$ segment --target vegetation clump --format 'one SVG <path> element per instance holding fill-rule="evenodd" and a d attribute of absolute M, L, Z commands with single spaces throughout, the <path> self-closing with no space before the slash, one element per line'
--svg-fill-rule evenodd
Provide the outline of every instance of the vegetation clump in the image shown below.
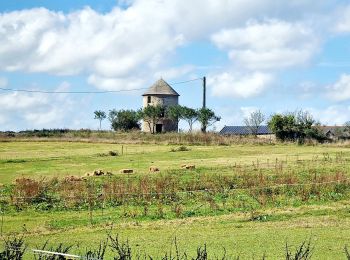
<path fill-rule="evenodd" d="M 173 148 L 169 151 L 173 152 L 177 152 L 190 151 L 191 149 L 186 146 L 181 146 L 177 148 Z"/>

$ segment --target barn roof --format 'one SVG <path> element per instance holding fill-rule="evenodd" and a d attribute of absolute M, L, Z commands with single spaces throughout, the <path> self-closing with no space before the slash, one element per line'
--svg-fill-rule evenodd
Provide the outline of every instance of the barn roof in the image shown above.
<path fill-rule="evenodd" d="M 220 132 L 220 134 L 225 135 L 247 135 L 252 134 L 250 129 L 246 126 L 225 126 Z M 264 125 L 263 126 L 259 126 L 257 134 L 259 135 L 263 135 L 272 134 L 272 133 L 268 126 Z"/>
<path fill-rule="evenodd" d="M 155 95 L 161 95 L 176 96 L 180 96 L 167 82 L 162 79 L 160 79 L 154 83 L 142 96 Z"/>

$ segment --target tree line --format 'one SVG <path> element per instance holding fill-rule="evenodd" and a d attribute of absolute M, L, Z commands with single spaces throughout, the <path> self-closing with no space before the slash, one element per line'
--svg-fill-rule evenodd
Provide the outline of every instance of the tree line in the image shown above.
<path fill-rule="evenodd" d="M 198 121 L 201 125 L 201 131 L 206 132 L 207 128 L 215 123 L 215 122 L 220 121 L 221 117 L 217 116 L 213 110 L 206 108 L 196 109 L 179 105 L 164 107 L 160 105 L 148 106 L 139 110 L 125 109 L 118 110 L 114 109 L 109 111 L 108 115 L 103 111 L 99 110 L 94 112 L 95 119 L 99 120 L 101 130 L 101 122 L 108 117 L 111 124 L 111 128 L 116 131 L 122 131 L 139 130 L 141 129 L 141 125 L 140 121 L 143 120 L 148 126 L 152 134 L 155 133 L 155 127 L 158 121 L 164 118 L 170 119 L 179 124 L 180 120 L 184 121 L 188 124 L 189 132 L 193 132 L 193 125 Z"/>
<path fill-rule="evenodd" d="M 152 133 L 155 133 L 155 126 L 160 119 L 167 118 L 172 120 L 178 123 L 182 120 L 187 123 L 189 132 L 193 132 L 193 126 L 196 122 L 200 122 L 202 132 L 206 132 L 206 129 L 221 119 L 213 110 L 206 108 L 196 109 L 179 105 L 166 107 L 158 106 L 148 106 L 142 109 L 136 110 L 110 110 L 108 114 L 108 118 L 111 124 L 111 128 L 116 131 L 120 131 L 141 130 L 141 125 L 140 121 L 143 120 L 148 126 Z M 322 142 L 326 141 L 330 138 L 324 133 L 322 125 L 314 119 L 313 115 L 307 111 L 299 110 L 294 112 L 276 113 L 267 118 L 259 109 L 251 113 L 242 121 L 252 135 L 257 136 L 261 125 L 265 123 L 278 140 L 285 141 L 296 141 L 302 144 L 306 139 Z M 350 138 L 350 122 L 346 122 L 343 127 L 335 128 L 335 139 Z M 101 121 L 107 118 L 107 114 L 103 111 L 95 111 L 95 119 L 99 120 L 101 129 Z"/>
<path fill-rule="evenodd" d="M 299 110 L 294 112 L 278 113 L 273 114 L 266 122 L 271 132 L 276 135 L 276 138 L 281 141 L 297 141 L 298 143 L 302 143 L 306 140 L 315 140 L 321 142 L 327 141 L 329 138 L 323 130 L 322 125 L 314 119 L 314 117 L 307 111 Z M 245 125 L 249 130 L 252 135 L 257 136 L 261 124 L 265 122 L 266 116 L 259 110 L 254 111 L 247 117 L 243 121 Z M 345 139 L 350 137 L 350 122 L 346 122 L 343 127 L 336 127 L 335 130 L 334 137 L 338 139 Z"/>

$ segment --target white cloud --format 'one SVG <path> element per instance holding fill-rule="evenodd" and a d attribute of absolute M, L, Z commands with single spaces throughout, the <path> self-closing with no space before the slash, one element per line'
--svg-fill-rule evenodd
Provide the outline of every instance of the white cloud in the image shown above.
<path fill-rule="evenodd" d="M 1 78 L 0 76 L 0 87 L 6 87 L 8 83 L 7 79 L 5 78 Z"/>
<path fill-rule="evenodd" d="M 336 16 L 336 20 L 335 25 L 333 30 L 338 33 L 349 33 L 350 31 L 350 5 L 347 6 L 347 7 L 339 9 L 335 14 Z"/>
<path fill-rule="evenodd" d="M 290 23 L 278 20 L 269 20 L 263 23 L 258 23 L 255 21 L 248 22 L 245 27 L 236 29 L 225 29 L 217 33 L 212 36 L 212 41 L 220 48 L 228 51 L 230 59 L 235 63 L 246 68 L 253 69 L 275 69 L 303 64 L 310 60 L 312 56 L 319 47 L 319 42 L 312 30 L 307 25 L 300 23 Z"/>
<path fill-rule="evenodd" d="M 93 74 L 89 76 L 88 81 L 89 84 L 97 86 L 99 88 L 107 90 L 125 90 L 136 89 L 144 87 L 146 82 L 142 77 L 119 78 L 108 78 Z"/>
<path fill-rule="evenodd" d="M 29 129 L 38 128 L 48 128 L 53 127 L 62 128 L 63 123 L 67 118 L 72 117 L 73 108 L 75 104 L 66 94 L 47 94 L 35 93 L 15 92 L 12 93 L 0 95 L 0 122 L 9 124 L 10 125 L 9 129 L 14 130 L 18 129 L 18 126 L 24 127 Z M 70 87 L 69 83 L 64 82 L 55 89 L 58 91 L 68 90 Z M 0 127 L 4 130 L 5 125 Z"/>
<path fill-rule="evenodd" d="M 313 115 L 315 119 L 320 121 L 322 124 L 327 125 L 343 125 L 345 122 L 350 121 L 350 106 L 337 105 L 333 105 L 322 109 L 312 108 L 306 109 Z"/>
<path fill-rule="evenodd" d="M 91 73 L 95 77 L 120 79 L 127 78 L 134 74 L 138 75 L 140 71 L 146 71 L 156 68 L 162 63 L 164 54 L 172 51 L 183 42 L 183 36 L 179 33 L 174 32 L 170 29 L 165 17 L 159 16 L 151 23 L 146 21 L 152 14 L 155 3 L 147 5 L 139 4 L 126 10 L 117 8 L 106 14 L 101 14 L 89 8 L 68 14 L 57 13 L 41 8 L 7 13 L 0 15 L 0 65 L 0 69 L 11 71 L 20 70 L 32 72 L 44 72 L 62 75 L 71 75 L 83 72 Z"/>
<path fill-rule="evenodd" d="M 172 79 L 182 77 L 189 74 L 190 73 L 195 69 L 195 67 L 191 65 L 183 65 L 185 66 L 171 68 L 163 70 L 157 71 L 154 75 L 155 78 L 161 78 Z"/>
<path fill-rule="evenodd" d="M 161 0 L 124 0 L 119 3 L 129 6 L 125 9 L 115 8 L 107 13 L 99 13 L 87 7 L 81 10 L 66 14 L 61 12 L 56 12 L 41 8 L 4 13 L 0 14 L 0 70 L 12 71 L 41 72 L 62 75 L 72 75 L 81 73 L 88 76 L 90 83 L 101 88 L 112 89 L 120 89 L 121 85 L 114 85 L 132 78 L 140 78 L 155 74 L 163 68 L 169 66 L 171 55 L 177 48 L 185 43 L 200 40 L 206 40 L 209 36 L 223 28 L 236 28 L 252 18 L 261 19 L 268 17 L 282 17 L 292 20 L 314 12 L 321 13 L 338 0 L 331 0 L 327 3 L 295 0 L 277 2 L 273 0 L 236 0 L 228 1 L 206 0 Z M 252 48 L 244 47 L 240 51 L 238 58 L 248 64 L 252 64 L 256 55 L 259 59 L 258 67 L 271 66 L 277 62 L 281 62 L 281 57 L 287 58 L 280 64 L 284 66 L 302 62 L 308 59 L 309 49 L 305 50 L 305 40 L 300 40 L 304 43 L 294 48 L 289 48 L 289 42 L 274 51 L 263 51 Z M 290 32 L 293 36 L 304 36 L 310 41 L 309 32 L 297 25 L 279 22 L 276 26 L 271 23 L 255 26 L 258 30 L 269 33 L 275 38 L 285 36 Z M 267 41 L 268 37 L 262 37 L 257 40 L 266 43 L 266 49 L 274 45 Z M 254 25 L 249 25 L 243 32 L 254 30 Z M 287 30 L 284 34 L 280 32 L 273 34 L 274 29 Z M 252 45 L 251 40 L 244 44 Z M 231 56 L 236 57 L 234 51 Z"/>
<path fill-rule="evenodd" d="M 47 97 L 43 94 L 32 95 L 30 94 L 26 94 L 19 92 L 15 92 L 13 93 L 2 95 L 0 97 L 0 105 L 3 110 L 12 111 L 14 111 L 20 109 L 28 109 L 36 107 L 39 107 L 48 103 Z"/>
<path fill-rule="evenodd" d="M 208 81 L 208 86 L 210 86 L 212 90 L 212 93 L 214 96 L 221 97 L 248 98 L 256 96 L 260 94 L 272 84 L 273 80 L 273 76 L 269 74 L 265 73 L 257 72 L 249 74 L 242 75 L 225 72 L 225 73 L 214 75 L 211 76 Z"/>
<path fill-rule="evenodd" d="M 328 86 L 328 96 L 332 99 L 338 101 L 342 101 L 350 99 L 350 75 L 346 74 L 342 74 L 344 75 L 341 75 L 340 79 L 332 85 Z"/>
<path fill-rule="evenodd" d="M 6 124 L 4 123 L 8 120 L 5 118 L 5 116 L 0 114 L 0 124 Z"/>

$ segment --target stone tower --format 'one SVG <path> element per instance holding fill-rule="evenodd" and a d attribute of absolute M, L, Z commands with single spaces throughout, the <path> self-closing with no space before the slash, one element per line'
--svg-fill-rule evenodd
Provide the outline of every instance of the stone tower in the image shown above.
<path fill-rule="evenodd" d="M 156 105 L 162 105 L 165 109 L 169 106 L 178 105 L 178 99 L 180 95 L 165 81 L 162 79 L 160 79 L 152 85 L 143 95 L 143 106 L 144 108 L 151 105 L 155 106 Z M 178 132 L 178 123 L 170 119 L 163 117 L 156 123 L 155 132 L 157 133 L 174 131 Z M 151 132 L 151 130 L 146 122 L 143 122 L 142 128 L 144 132 Z"/>

